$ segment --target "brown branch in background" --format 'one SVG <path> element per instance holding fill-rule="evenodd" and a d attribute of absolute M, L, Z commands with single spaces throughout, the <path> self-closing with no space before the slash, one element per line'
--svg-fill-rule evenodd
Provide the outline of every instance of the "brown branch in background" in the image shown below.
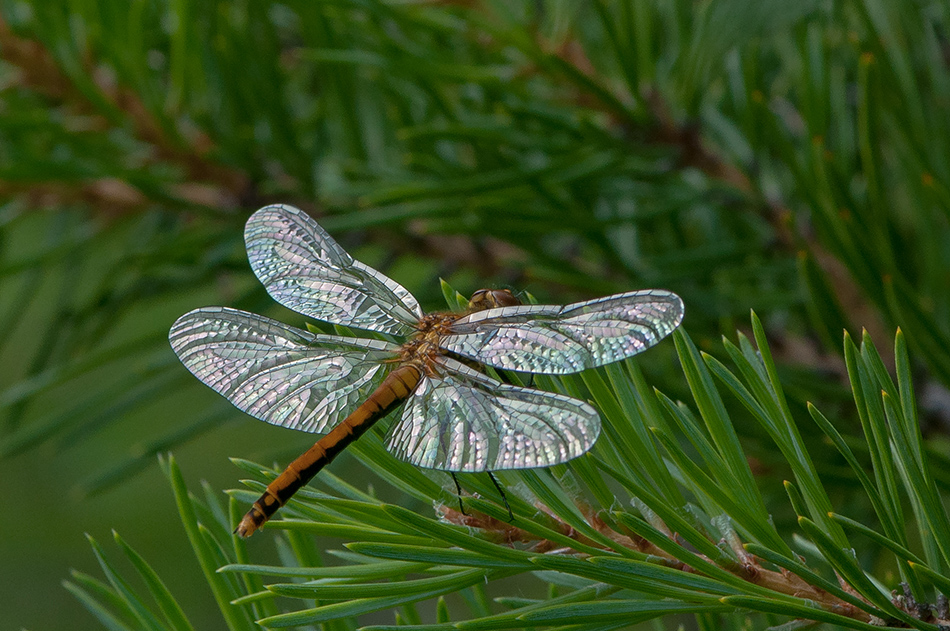
<path fill-rule="evenodd" d="M 149 202 L 143 193 L 126 182 L 115 178 L 102 178 L 80 182 L 7 182 L 0 180 L 0 197 L 14 197 L 24 201 L 29 208 L 49 208 L 80 203 L 85 203 L 92 207 L 104 208 L 115 213 L 131 212 L 142 208 Z"/>
<path fill-rule="evenodd" d="M 239 197 L 249 189 L 248 177 L 240 170 L 218 164 L 211 159 L 213 144 L 208 136 L 199 131 L 192 132 L 186 141 L 173 141 L 135 93 L 119 85 L 107 71 L 88 67 L 88 71 L 106 99 L 125 115 L 135 137 L 153 148 L 149 163 L 167 162 L 179 166 L 184 174 L 184 182 L 169 185 L 168 193 L 186 203 L 224 209 L 237 205 Z M 16 34 L 0 15 L 0 58 L 18 69 L 17 84 L 67 108 L 72 113 L 83 118 L 84 129 L 91 131 L 104 131 L 113 126 L 112 122 L 94 107 L 74 85 L 42 43 Z M 137 210 L 151 203 L 144 193 L 127 182 L 113 178 L 103 178 L 80 183 L 48 182 L 31 182 L 27 184 L 0 182 L 0 195 L 24 196 L 31 205 L 50 206 L 84 201 L 93 206 L 124 210 Z"/>
<path fill-rule="evenodd" d="M 752 196 L 756 194 L 751 180 L 746 174 L 711 151 L 703 140 L 700 127 L 696 124 L 678 125 L 670 113 L 668 108 L 657 90 L 650 90 L 644 100 L 655 120 L 655 124 L 650 137 L 653 142 L 673 146 L 679 149 L 681 166 L 695 168 L 711 178 L 728 184 L 744 194 Z M 781 237 L 788 237 L 786 228 L 781 224 L 774 227 Z M 778 205 L 772 209 L 776 216 L 790 211 Z M 781 238 L 784 244 L 791 245 L 791 239 Z"/>
<path fill-rule="evenodd" d="M 652 118 L 652 124 L 642 126 L 636 131 L 645 133 L 647 142 L 671 147 L 677 150 L 678 156 L 677 168 L 695 168 L 710 178 L 727 184 L 744 195 L 754 199 L 759 197 L 752 181 L 744 172 L 711 150 L 703 139 L 701 127 L 697 123 L 678 124 L 658 90 L 649 89 L 641 100 Z M 579 41 L 571 38 L 556 44 L 546 41 L 539 33 L 535 33 L 535 39 L 539 48 L 557 56 L 593 85 L 599 85 L 607 94 L 612 94 L 611 89 L 600 82 L 596 69 Z M 797 251 L 796 237 L 790 229 L 791 211 L 780 203 L 766 204 L 769 223 L 773 226 L 779 245 L 791 252 Z M 614 103 L 599 101 L 596 92 L 579 92 L 575 98 L 575 103 L 591 109 L 596 109 L 610 115 L 617 127 L 626 127 L 630 119 L 625 112 L 618 111 Z"/>
<path fill-rule="evenodd" d="M 711 150 L 703 139 L 701 127 L 697 123 L 678 124 L 659 91 L 650 88 L 640 100 L 652 118 L 652 124 L 644 125 L 638 123 L 638 132 L 645 132 L 647 141 L 654 144 L 665 145 L 678 150 L 678 168 L 695 168 L 710 178 L 727 184 L 746 196 L 754 199 L 759 197 L 752 181 L 747 174 Z M 616 104 L 623 101 L 600 81 L 595 67 L 589 58 L 583 45 L 576 39 L 569 37 L 559 43 L 549 42 L 537 31 L 534 35 L 538 48 L 556 56 L 592 85 L 597 85 L 605 93 L 612 95 L 615 103 L 599 99 L 596 92 L 578 92 L 574 99 L 575 104 L 601 111 L 609 115 L 617 127 L 623 127 L 631 122 L 627 112 L 619 111 Z M 789 251 L 797 251 L 795 235 L 791 232 L 789 219 L 792 215 L 791 210 L 780 204 L 768 204 L 769 220 L 774 229 L 780 244 Z"/>
<path fill-rule="evenodd" d="M 880 311 L 870 303 L 855 282 L 853 276 L 844 264 L 828 252 L 804 222 L 794 222 L 795 213 L 782 201 L 764 199 L 752 178 L 744 171 L 715 152 L 703 138 L 702 129 L 697 123 L 676 121 L 660 92 L 654 89 L 644 90 L 642 101 L 652 120 L 649 129 L 640 124 L 637 133 L 645 133 L 646 141 L 677 149 L 679 168 L 687 167 L 696 169 L 711 179 L 727 184 L 746 198 L 772 228 L 777 246 L 787 253 L 809 250 L 832 287 L 851 323 L 874 332 L 875 339 L 886 340 L 890 337 L 880 333 L 889 329 L 883 322 Z M 571 36 L 559 43 L 547 42 L 539 32 L 534 35 L 539 48 L 557 56 L 592 84 L 597 85 L 610 95 L 611 89 L 602 83 L 582 44 Z M 778 359 L 791 359 L 795 356 L 823 357 L 818 368 L 825 369 L 831 366 L 844 382 L 846 375 L 836 353 L 829 353 L 813 340 L 797 337 L 786 342 L 784 334 L 778 349 L 787 348 L 793 351 L 792 356 Z M 617 110 L 616 104 L 622 101 L 616 96 L 616 103 L 600 99 L 596 92 L 579 89 L 575 99 L 576 104 L 607 113 L 619 128 L 629 127 L 629 116 Z"/>
<path fill-rule="evenodd" d="M 678 147 L 680 151 L 680 164 L 698 169 L 712 179 L 726 183 L 742 194 L 754 200 L 753 205 L 761 209 L 761 213 L 773 229 L 777 244 L 788 253 L 806 249 L 823 272 L 851 323 L 871 331 L 874 337 L 886 345 L 890 336 L 877 308 L 867 300 L 848 269 L 839 259 L 833 256 L 801 222 L 795 223 L 793 211 L 780 201 L 762 199 L 753 182 L 745 173 L 713 152 L 702 139 L 700 128 L 696 125 L 677 126 L 658 92 L 652 90 L 646 101 L 657 122 L 653 138 L 662 143 Z M 799 337 L 791 338 L 785 334 L 776 346 L 779 359 L 792 360 L 807 356 L 818 359 L 817 363 L 804 364 L 824 370 L 832 369 L 846 383 L 847 374 L 838 355 L 824 350 L 814 341 Z M 890 357 L 891 353 L 883 352 L 884 357 Z M 782 352 L 787 349 L 791 352 L 787 355 Z"/>

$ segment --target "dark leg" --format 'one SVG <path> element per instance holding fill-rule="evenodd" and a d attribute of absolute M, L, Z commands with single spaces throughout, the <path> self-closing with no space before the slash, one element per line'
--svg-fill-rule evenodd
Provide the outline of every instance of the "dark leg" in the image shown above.
<path fill-rule="evenodd" d="M 508 523 L 512 523 L 514 521 L 514 517 L 505 493 L 503 489 L 491 472 L 487 472 L 487 473 L 496 488 L 499 492 L 506 508 L 509 516 Z"/>
<path fill-rule="evenodd" d="M 459 504 L 460 511 L 462 515 L 467 515 L 464 509 L 462 499 L 462 491 L 457 477 L 454 472 L 449 472 L 455 484 L 457 491 L 457 496 Z"/>

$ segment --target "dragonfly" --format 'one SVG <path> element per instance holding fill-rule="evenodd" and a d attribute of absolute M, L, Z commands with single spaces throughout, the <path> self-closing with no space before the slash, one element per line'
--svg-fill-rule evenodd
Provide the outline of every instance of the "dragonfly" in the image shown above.
<path fill-rule="evenodd" d="M 254 533 L 309 480 L 378 421 L 401 407 L 385 438 L 387 450 L 397 457 L 421 468 L 470 473 L 548 467 L 579 457 L 592 447 L 600 432 L 599 414 L 589 403 L 556 393 L 505 383 L 486 374 L 483 367 L 544 375 L 570 374 L 624 359 L 655 345 L 681 323 L 685 307 L 673 292 L 655 289 L 627 292 L 564 306 L 524 304 L 508 289 L 480 289 L 472 295 L 467 311 L 423 313 L 416 300 L 402 285 L 352 257 L 309 215 L 289 205 L 269 205 L 253 213 L 246 224 L 245 239 L 250 266 L 271 297 L 280 304 L 314 320 L 369 332 L 366 338 L 312 332 L 255 314 L 226 307 L 201 307 L 180 317 L 169 330 L 170 346 L 190 372 L 246 414 L 274 425 L 323 436 L 273 480 L 239 523 L 234 533 L 246 538 Z"/>

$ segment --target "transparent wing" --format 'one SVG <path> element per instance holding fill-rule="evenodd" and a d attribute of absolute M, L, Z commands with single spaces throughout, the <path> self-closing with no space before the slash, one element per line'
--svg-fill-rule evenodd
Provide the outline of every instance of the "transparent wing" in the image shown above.
<path fill-rule="evenodd" d="M 404 336 L 410 334 L 422 312 L 417 302 L 407 290 L 381 273 L 355 260 L 309 216 L 296 208 L 284 205 L 272 205 L 260 209 L 249 218 L 245 230 L 245 240 L 251 267 L 269 293 L 276 301 L 293 310 L 321 321 Z"/>
<path fill-rule="evenodd" d="M 383 381 L 388 365 L 380 362 L 392 358 L 397 346 L 381 341 L 313 334 L 252 313 L 219 307 L 211 307 L 194 310 L 180 317 L 171 328 L 169 338 L 172 347 L 184 365 L 199 379 L 246 413 L 271 424 L 309 432 L 322 433 L 345 418 L 347 413 Z"/>
<path fill-rule="evenodd" d="M 439 346 L 498 368 L 545 374 L 567 374 L 613 362 L 633 355 L 654 345 L 678 326 L 683 318 L 683 303 L 677 295 L 663 290 L 647 290 L 620 294 L 564 306 L 528 305 L 497 308 L 476 312 L 462 318 L 452 324 L 451 333 L 441 339 Z"/>
<path fill-rule="evenodd" d="M 596 411 L 584 402 L 557 394 L 503 384 L 449 358 L 441 358 L 444 369 L 442 376 L 425 376 L 407 402 L 400 419 L 389 431 L 387 447 L 396 456 L 419 466 L 450 471 L 475 472 L 552 466 L 572 459 L 588 451 L 599 436 L 600 420 Z"/>

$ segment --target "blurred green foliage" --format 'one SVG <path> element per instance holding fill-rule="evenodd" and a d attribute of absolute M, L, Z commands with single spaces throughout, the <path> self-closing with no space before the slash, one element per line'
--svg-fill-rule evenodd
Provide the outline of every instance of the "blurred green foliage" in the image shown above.
<path fill-rule="evenodd" d="M 54 552 L 83 545 L 79 531 L 103 529 L 120 519 L 157 524 L 149 535 L 157 549 L 186 551 L 162 542 L 164 523 L 129 485 L 166 494 L 153 466 L 155 454 L 175 448 L 190 470 L 224 483 L 234 470 L 220 465 L 227 454 L 285 461 L 307 437 L 266 433 L 199 386 L 178 364 L 164 339 L 173 318 L 198 305 L 227 304 L 301 324 L 297 316 L 277 310 L 250 273 L 241 242 L 243 221 L 257 207 L 277 200 L 306 208 L 356 257 L 394 277 L 431 308 L 441 307 L 440 276 L 464 292 L 500 283 L 556 303 L 640 287 L 664 287 L 685 297 L 689 333 L 703 349 L 745 323 L 750 307 L 763 316 L 792 413 L 810 423 L 803 402 L 818 399 L 858 458 L 870 463 L 846 387 L 840 331 L 868 328 L 879 342 L 901 326 L 923 387 L 937 401 L 950 383 L 950 190 L 948 34 L 950 8 L 939 2 L 607 1 L 379 2 L 373 0 L 196 2 L 191 0 L 1 0 L 0 13 L 0 366 L 0 479 L 18 511 L 36 511 L 39 528 L 17 527 L 0 557 L 56 575 L 89 559 Z M 852 492 L 859 482 L 813 431 L 804 436 L 834 505 L 872 522 L 873 505 Z M 740 413 L 736 430 L 766 487 L 790 474 L 763 427 Z M 48 583 L 25 580 L 0 591 L 28 625 L 40 625 L 37 602 L 55 592 Z M 647 379 L 675 399 L 689 395 L 667 354 L 643 363 Z M 924 419 L 931 457 L 941 457 L 945 408 Z M 792 517 L 784 500 L 773 497 L 767 507 L 779 519 Z M 31 562 L 22 549 L 52 550 L 44 563 Z M 82 504 L 64 499 L 72 490 L 82 497 L 111 490 Z"/>

